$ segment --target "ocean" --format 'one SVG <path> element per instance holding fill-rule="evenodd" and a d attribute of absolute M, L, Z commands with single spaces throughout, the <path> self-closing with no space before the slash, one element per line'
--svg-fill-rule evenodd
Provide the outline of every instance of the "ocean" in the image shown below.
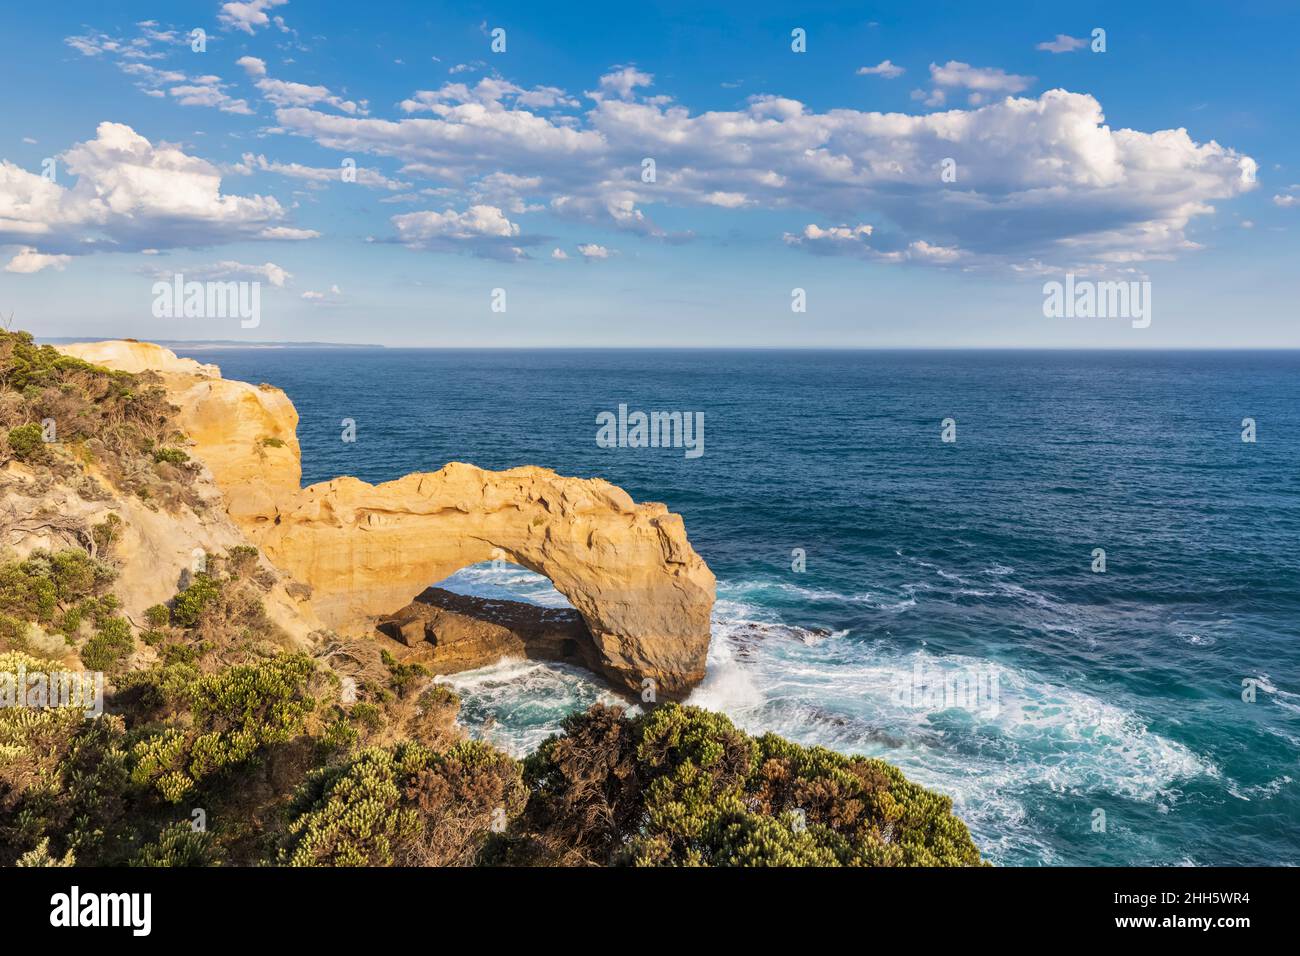
<path fill-rule="evenodd" d="M 683 515 L 691 542 L 719 578 L 708 676 L 689 701 L 724 712 L 743 728 L 891 761 L 919 783 L 949 795 L 989 861 L 1009 865 L 1275 865 L 1300 861 L 1300 352 L 1021 352 L 243 349 L 180 350 L 237 379 L 280 385 L 298 406 L 305 483 L 349 473 L 375 483 L 460 460 L 494 470 L 535 463 L 572 476 L 601 477 Z M 612 694 L 580 669 L 506 660 L 448 680 L 464 697 L 462 720 L 472 731 L 519 755 L 535 747 L 567 713 Z M 682 448 L 599 447 L 597 415 L 631 409 L 704 414 L 703 454 L 689 458 Z M 442 583 L 453 590 L 564 605 L 547 580 L 523 570 L 475 566 Z M 356 443 L 342 442 L 343 418 L 356 421 Z M 1244 418 L 1254 420 L 1255 442 L 1243 441 Z"/>

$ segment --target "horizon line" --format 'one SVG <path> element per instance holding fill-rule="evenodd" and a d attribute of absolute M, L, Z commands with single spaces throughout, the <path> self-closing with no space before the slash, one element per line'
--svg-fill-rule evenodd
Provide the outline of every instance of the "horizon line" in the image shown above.
<path fill-rule="evenodd" d="M 1135 346 L 1021 345 L 977 346 L 891 345 L 831 346 L 789 345 L 538 345 L 513 346 L 491 345 L 389 345 L 374 343 L 311 341 L 275 341 L 144 339 L 133 337 L 32 336 L 37 343 L 57 345 L 118 341 L 146 342 L 170 348 L 207 349 L 339 349 L 521 352 L 526 351 L 627 351 L 770 352 L 774 351 L 829 352 L 1111 352 L 1123 353 L 1144 352 L 1300 352 L 1300 345 L 1218 346 Z"/>

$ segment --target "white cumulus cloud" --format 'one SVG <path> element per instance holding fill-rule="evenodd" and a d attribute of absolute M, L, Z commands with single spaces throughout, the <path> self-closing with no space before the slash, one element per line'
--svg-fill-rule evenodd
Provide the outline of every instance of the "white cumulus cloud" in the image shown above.
<path fill-rule="evenodd" d="M 222 192 L 220 171 L 211 164 L 167 143 L 154 144 L 125 124 L 106 122 L 99 124 L 94 139 L 74 145 L 59 157 L 59 183 L 6 162 L 0 163 L 0 244 L 23 244 L 47 254 L 82 254 L 98 251 L 136 251 L 147 248 L 198 247 L 254 238 L 299 238 L 291 233 L 307 232 L 280 225 L 286 213 L 275 198 L 261 195 L 241 196 Z"/>

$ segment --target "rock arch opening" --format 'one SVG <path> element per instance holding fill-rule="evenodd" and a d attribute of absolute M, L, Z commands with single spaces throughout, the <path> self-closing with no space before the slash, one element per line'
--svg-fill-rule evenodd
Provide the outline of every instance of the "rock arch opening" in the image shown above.
<path fill-rule="evenodd" d="M 277 521 L 252 524 L 248 530 L 273 563 L 312 587 L 312 605 L 326 626 L 355 629 L 408 604 L 429 585 L 472 565 L 501 559 L 546 577 L 578 612 L 590 636 L 589 644 L 573 635 L 580 657 L 591 647 L 589 666 L 616 685 L 640 692 L 649 679 L 660 697 L 681 698 L 704 677 L 715 585 L 713 575 L 688 542 L 682 519 L 659 503 L 635 503 L 627 493 L 603 480 L 567 478 L 531 465 L 497 473 L 454 462 L 434 473 L 417 473 L 376 486 L 348 476 L 308 487 L 277 508 Z"/>

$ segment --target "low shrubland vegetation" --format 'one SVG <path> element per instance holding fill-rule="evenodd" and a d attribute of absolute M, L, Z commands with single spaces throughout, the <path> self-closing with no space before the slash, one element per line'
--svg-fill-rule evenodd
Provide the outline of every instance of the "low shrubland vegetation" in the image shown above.
<path fill-rule="evenodd" d="M 175 409 L 168 402 L 156 375 L 112 371 L 64 354 L 49 346 L 37 346 L 29 333 L 0 330 L 0 465 L 11 458 L 67 480 L 91 464 L 117 489 L 168 509 L 197 502 L 190 490 L 193 473 L 188 454 L 178 446 L 184 439 L 175 423 Z"/>
<path fill-rule="evenodd" d="M 32 865 L 258 865 L 325 866 L 452 865 L 935 866 L 980 864 L 978 852 L 947 799 L 911 783 L 886 763 L 796 745 L 771 735 L 752 738 L 718 714 L 670 703 L 635 718 L 603 705 L 568 718 L 563 730 L 522 763 L 480 741 L 443 739 L 437 748 L 406 737 L 382 746 L 365 741 L 365 733 L 339 734 L 339 723 L 373 726 L 400 697 L 341 704 L 329 668 L 303 654 L 286 654 L 203 674 L 191 663 L 159 664 L 123 680 L 107 715 L 91 721 L 74 709 L 0 709 L 0 863 Z M 17 669 L 18 656 L 0 657 L 0 669 Z M 201 811 L 206 827 L 191 825 Z"/>
<path fill-rule="evenodd" d="M 22 627 L 43 627 L 77 644 L 85 666 L 111 675 L 106 714 L 89 720 L 80 709 L 0 707 L 0 865 L 694 865 L 978 865 L 980 856 L 948 799 L 913 784 L 888 763 L 799 746 L 772 735 L 751 737 L 719 714 L 666 702 L 637 717 L 600 705 L 567 719 L 562 730 L 521 763 L 481 741 L 466 741 L 453 723 L 459 701 L 417 664 L 401 662 L 369 641 L 319 634 L 313 654 L 285 650 L 259 603 L 257 553 L 245 547 L 211 557 L 170 602 L 147 609 L 140 640 L 155 653 L 124 671 L 135 638 L 111 595 L 112 567 L 82 552 L 36 553 L 0 567 L 0 628 L 7 636 L 0 671 L 37 671 L 51 664 L 23 651 Z"/>

